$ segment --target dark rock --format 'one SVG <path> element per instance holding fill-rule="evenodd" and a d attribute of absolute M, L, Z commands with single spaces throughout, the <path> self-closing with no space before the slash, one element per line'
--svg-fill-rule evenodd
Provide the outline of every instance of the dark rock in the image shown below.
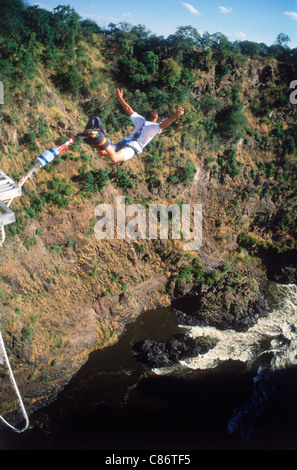
<path fill-rule="evenodd" d="M 170 366 L 177 363 L 181 360 L 191 357 L 196 357 L 200 354 L 203 354 L 216 345 L 216 341 L 209 338 L 198 338 L 194 339 L 182 334 L 175 336 L 167 342 L 159 342 L 151 340 L 146 340 L 135 344 L 132 349 L 136 353 L 136 357 L 138 361 L 147 365 L 150 367 L 154 367 L 158 368 L 163 367 Z"/>
<path fill-rule="evenodd" d="M 215 286 L 205 284 L 202 290 L 201 286 L 181 299 L 176 299 L 172 305 L 178 312 L 178 323 L 182 325 L 193 326 L 212 326 L 221 330 L 232 329 L 240 332 L 246 331 L 258 321 L 259 317 L 268 315 L 269 311 L 266 299 L 266 291 L 267 279 L 263 276 L 256 279 L 250 279 L 246 278 L 240 285 L 234 283 L 232 289 L 229 284 L 232 280 L 232 275 L 227 275 Z M 250 287 L 253 280 L 255 287 L 255 291 Z"/>
<path fill-rule="evenodd" d="M 297 254 L 296 250 L 292 250 L 292 251 L 282 254 L 271 256 L 267 264 L 267 275 L 270 280 L 276 282 L 280 284 L 297 284 Z"/>
<path fill-rule="evenodd" d="M 205 311 L 198 311 L 188 314 L 181 312 L 178 313 L 178 323 L 182 325 L 193 326 L 210 326 L 222 330 L 231 329 L 240 332 L 244 332 L 257 323 L 259 318 L 268 314 L 269 312 L 266 301 L 264 298 L 259 297 L 257 300 L 248 302 L 246 309 L 240 309 L 237 304 L 232 304 L 228 310 L 214 311 L 209 310 Z"/>

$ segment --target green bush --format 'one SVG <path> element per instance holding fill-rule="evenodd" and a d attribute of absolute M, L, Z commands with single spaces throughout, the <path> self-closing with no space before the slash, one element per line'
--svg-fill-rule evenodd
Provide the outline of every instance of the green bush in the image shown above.
<path fill-rule="evenodd" d="M 236 149 L 231 148 L 226 150 L 225 151 L 223 155 L 219 155 L 218 158 L 218 163 L 220 167 L 223 174 L 227 174 L 233 177 L 240 175 L 242 166 L 241 162 L 238 162 L 236 157 L 237 153 Z"/>
<path fill-rule="evenodd" d="M 186 185 L 193 181 L 195 174 L 197 170 L 193 162 L 191 161 L 187 161 L 184 165 L 179 167 L 174 174 L 169 177 L 169 181 L 174 184 L 181 183 L 186 184 Z"/>
<path fill-rule="evenodd" d="M 137 174 L 133 173 L 132 170 L 128 170 L 120 169 L 116 172 L 115 177 L 115 181 L 119 187 L 121 187 L 125 189 L 133 188 L 135 185 L 137 181 Z"/>
<path fill-rule="evenodd" d="M 162 155 L 163 151 L 162 141 L 157 141 L 156 146 L 157 150 L 150 153 L 145 157 L 146 169 L 145 167 L 146 181 L 150 188 L 155 188 L 160 187 L 162 183 L 158 176 L 159 170 L 163 168 L 163 165 L 160 159 L 160 155 Z"/>
<path fill-rule="evenodd" d="M 247 249 L 256 247 L 258 244 L 258 240 L 254 237 L 250 236 L 245 232 L 243 232 L 238 235 L 237 240 L 238 244 L 242 247 Z"/>
<path fill-rule="evenodd" d="M 110 178 L 110 170 L 97 169 L 99 170 L 85 172 L 83 166 L 80 170 L 79 182 L 80 184 L 80 190 L 84 195 L 88 197 L 92 197 L 95 193 L 100 192 L 109 184 Z"/>
<path fill-rule="evenodd" d="M 217 131 L 223 138 L 234 141 L 238 140 L 244 136 L 246 131 L 248 127 L 248 121 L 246 117 L 243 113 L 240 105 L 236 104 L 235 105 L 231 105 L 225 108 L 217 114 L 216 120 L 218 125 Z"/>
<path fill-rule="evenodd" d="M 42 210 L 42 207 L 44 203 L 55 205 L 60 208 L 67 208 L 71 200 L 72 190 L 71 184 L 70 184 L 64 179 L 59 177 L 57 178 L 53 178 L 46 183 L 46 189 L 39 194 L 31 196 L 31 201 L 30 208 L 32 212 L 32 217 L 34 212 L 39 214 Z"/>
<path fill-rule="evenodd" d="M 28 327 L 23 327 L 21 331 L 22 336 L 22 340 L 25 341 L 29 338 L 32 333 L 32 330 Z"/>
<path fill-rule="evenodd" d="M 80 92 L 83 84 L 83 80 L 81 75 L 79 74 L 74 66 L 70 66 L 67 70 L 62 69 L 57 72 L 55 78 L 54 76 L 54 81 L 57 87 L 63 92 L 70 93 L 77 96 Z"/>

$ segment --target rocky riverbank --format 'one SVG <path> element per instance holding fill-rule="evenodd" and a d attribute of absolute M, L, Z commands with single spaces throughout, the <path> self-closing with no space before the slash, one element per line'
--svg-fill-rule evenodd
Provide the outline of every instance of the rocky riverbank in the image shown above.
<path fill-rule="evenodd" d="M 229 273 L 225 275 L 215 284 L 210 285 L 206 283 L 194 286 L 190 292 L 180 298 L 173 300 L 171 307 L 177 310 L 177 323 L 185 327 L 200 326 L 208 326 L 223 330 L 231 329 L 238 332 L 245 332 L 257 322 L 262 316 L 268 316 L 270 311 L 267 299 L 267 285 L 271 281 L 281 284 L 297 284 L 297 253 L 293 252 L 284 254 L 273 254 L 266 259 L 267 263 L 265 274 L 252 268 L 245 271 L 245 278 L 238 273 Z M 184 359 L 194 357 L 205 353 L 216 345 L 216 339 L 209 337 L 190 338 L 185 331 L 184 335 L 179 335 L 166 342 L 159 342 L 148 340 L 135 344 L 133 348 L 139 361 L 153 368 L 169 367 Z M 253 286 L 252 290 L 247 288 Z"/>
<path fill-rule="evenodd" d="M 182 326 L 188 327 L 197 326 L 213 326 L 220 330 L 232 329 L 239 332 L 246 331 L 257 322 L 260 317 L 269 315 L 269 308 L 267 303 L 266 292 L 268 279 L 263 274 L 252 269 L 250 273 L 246 272 L 245 276 L 241 275 L 241 281 L 238 281 L 239 273 L 229 273 L 222 276 L 219 282 L 210 284 L 205 283 L 195 286 L 186 295 L 172 301 L 171 307 L 177 310 L 177 322 Z M 199 337 L 194 339 L 188 336 L 185 329 L 185 334 L 179 335 L 166 342 L 159 342 L 147 340 L 137 344 L 133 347 L 139 361 L 144 363 L 154 368 L 167 367 L 177 363 L 181 360 L 203 354 L 216 345 L 216 339 L 209 337 Z"/>

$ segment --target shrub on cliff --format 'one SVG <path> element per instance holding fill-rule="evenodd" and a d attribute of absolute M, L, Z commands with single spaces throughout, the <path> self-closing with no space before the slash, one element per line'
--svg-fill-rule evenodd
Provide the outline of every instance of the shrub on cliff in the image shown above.
<path fill-rule="evenodd" d="M 80 170 L 79 182 L 80 184 L 80 190 L 85 197 L 91 198 L 95 194 L 100 191 L 109 184 L 110 178 L 110 172 L 107 170 L 99 169 L 95 171 L 90 171 L 86 172 L 83 166 Z"/>
<path fill-rule="evenodd" d="M 216 119 L 217 125 L 218 123 L 217 131 L 223 138 L 232 140 L 233 141 L 239 140 L 240 138 L 244 137 L 246 131 L 248 127 L 248 121 L 246 117 L 243 113 L 242 108 L 240 104 L 233 104 L 229 106 L 218 112 Z"/>
<path fill-rule="evenodd" d="M 75 95 L 79 95 L 83 82 L 82 76 L 78 73 L 75 67 L 71 66 L 66 70 L 59 70 L 54 78 L 54 82 L 57 87 L 63 92 L 67 92 Z"/>
<path fill-rule="evenodd" d="M 178 168 L 174 174 L 169 177 L 169 181 L 174 184 L 181 183 L 186 184 L 186 185 L 193 181 L 195 174 L 197 170 L 193 162 L 191 161 L 186 161 L 186 163 Z"/>

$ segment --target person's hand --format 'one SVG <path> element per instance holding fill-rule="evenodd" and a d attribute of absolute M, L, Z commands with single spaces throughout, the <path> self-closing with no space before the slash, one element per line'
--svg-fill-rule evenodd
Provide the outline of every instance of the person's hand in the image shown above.
<path fill-rule="evenodd" d="M 123 99 L 123 90 L 117 89 L 116 91 L 116 95 L 118 99 Z"/>
<path fill-rule="evenodd" d="M 183 115 L 185 111 L 184 108 L 180 107 L 179 107 L 176 112 L 177 117 L 179 117 Z"/>

